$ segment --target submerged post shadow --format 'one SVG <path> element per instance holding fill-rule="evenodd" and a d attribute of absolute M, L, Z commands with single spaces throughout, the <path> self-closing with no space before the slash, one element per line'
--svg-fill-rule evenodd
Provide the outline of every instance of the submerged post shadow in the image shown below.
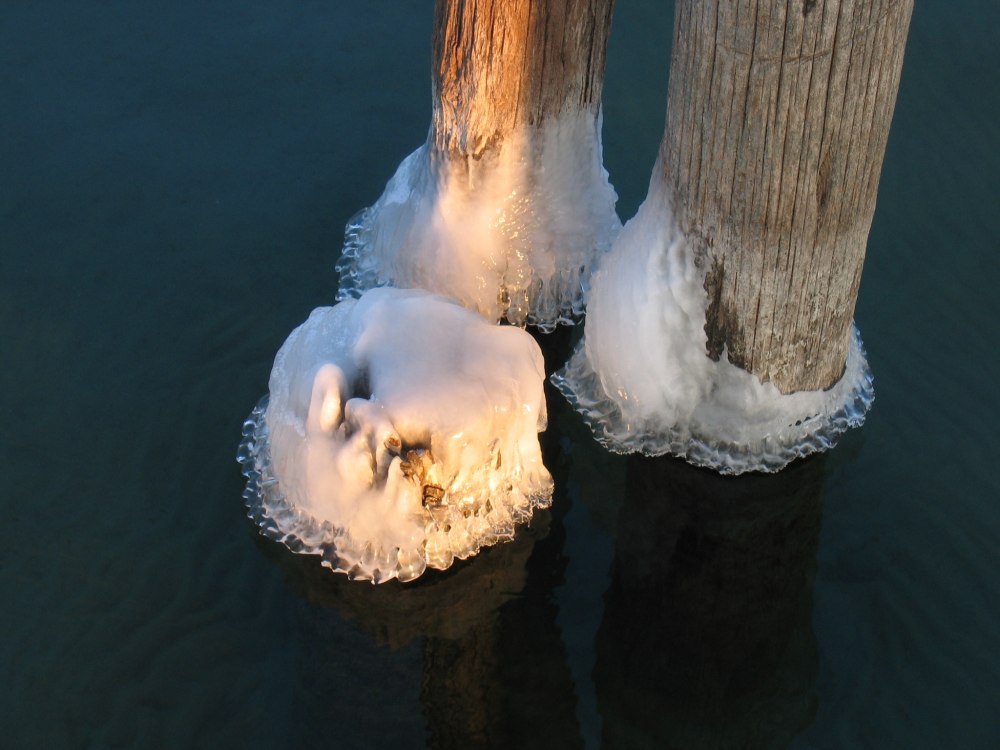
<path fill-rule="evenodd" d="M 550 593 L 562 583 L 565 566 L 560 511 L 537 510 L 529 525 L 519 528 L 513 541 L 491 547 L 445 571 L 433 571 L 411 584 L 393 580 L 375 587 L 332 575 L 313 560 L 260 540 L 261 549 L 282 569 L 288 585 L 312 606 L 303 607 L 299 626 L 306 656 L 301 662 L 308 701 L 317 707 L 311 715 L 320 716 L 343 688 L 343 675 L 329 675 L 329 665 L 341 662 L 340 618 L 330 618 L 332 608 L 345 620 L 355 623 L 378 644 L 395 652 L 418 644 L 424 671 L 419 690 L 427 725 L 429 747 L 446 749 L 490 747 L 583 747 L 576 718 L 572 681 L 556 621 L 557 607 Z M 548 449 L 558 450 L 550 439 Z"/>
<path fill-rule="evenodd" d="M 812 721 L 816 709 L 815 686 L 819 657 L 811 622 L 813 581 L 821 518 L 824 458 L 799 461 L 778 475 L 726 478 L 670 458 L 630 457 L 625 501 L 619 516 L 617 544 L 603 620 L 598 633 L 594 679 L 603 725 L 603 746 L 614 748 L 740 748 L 785 746 Z"/>

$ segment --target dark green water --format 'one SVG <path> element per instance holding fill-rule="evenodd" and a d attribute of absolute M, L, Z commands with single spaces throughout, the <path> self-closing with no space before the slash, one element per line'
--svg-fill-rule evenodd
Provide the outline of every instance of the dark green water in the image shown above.
<path fill-rule="evenodd" d="M 776 476 L 724 480 L 668 459 L 629 459 L 603 454 L 554 394 L 545 446 L 559 488 L 553 509 L 516 541 L 410 588 L 350 584 L 258 538 L 244 514 L 235 452 L 241 422 L 265 388 L 272 356 L 287 333 L 335 290 L 334 261 L 345 220 L 377 196 L 400 160 L 423 140 L 429 120 L 430 2 L 77 2 L 6 0 L 0 9 L 0 505 L 0 746 L 13 748 L 444 747 L 592 747 L 1000 748 L 1000 485 L 996 469 L 1000 351 L 998 284 L 1000 8 L 993 0 L 918 0 L 857 313 L 876 378 L 876 404 L 867 424 L 829 455 Z M 671 12 L 653 1 L 619 0 L 605 92 L 605 158 L 627 219 L 642 199 L 662 128 Z"/>

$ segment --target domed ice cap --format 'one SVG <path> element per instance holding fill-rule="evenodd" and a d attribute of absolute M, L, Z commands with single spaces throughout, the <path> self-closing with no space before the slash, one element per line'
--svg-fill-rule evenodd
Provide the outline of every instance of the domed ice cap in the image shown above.
<path fill-rule="evenodd" d="M 275 357 L 268 399 L 256 408 L 247 423 L 239 457 L 248 480 L 245 496 L 251 516 L 265 534 L 297 552 L 322 555 L 323 564 L 356 578 L 380 582 L 394 578 L 413 580 L 428 567 L 443 569 L 489 545 L 513 537 L 515 526 L 551 502 L 552 480 L 543 464 L 537 434 L 545 425 L 542 355 L 532 337 L 517 328 L 496 326 L 452 301 L 423 291 L 383 288 L 329 308 L 318 308 L 288 339 Z"/>

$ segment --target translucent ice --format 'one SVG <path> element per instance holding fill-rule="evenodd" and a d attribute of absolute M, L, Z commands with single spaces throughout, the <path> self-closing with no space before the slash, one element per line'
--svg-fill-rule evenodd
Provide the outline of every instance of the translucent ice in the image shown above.
<path fill-rule="evenodd" d="M 542 462 L 537 433 L 545 428 L 542 355 L 535 341 L 521 329 L 493 325 L 455 303 L 424 291 L 384 288 L 313 312 L 305 323 L 294 330 L 276 356 L 269 384 L 269 401 L 248 419 L 240 458 L 249 480 L 246 496 L 252 515 L 266 533 L 298 552 L 322 554 L 324 564 L 357 578 L 381 582 L 395 577 L 410 581 L 429 567 L 441 569 L 513 534 L 515 525 L 528 519 L 533 509 L 550 503 L 553 482 Z"/>
<path fill-rule="evenodd" d="M 831 389 L 782 395 L 776 387 L 731 364 L 725 354 L 715 362 L 706 353 L 704 277 L 674 222 L 666 198 L 654 188 L 636 216 L 628 222 L 592 277 L 585 336 L 566 367 L 551 378 L 556 386 L 581 412 L 601 444 L 619 453 L 641 452 L 651 456 L 669 453 L 726 474 L 778 470 L 797 457 L 830 448 L 846 429 L 860 425 L 873 399 L 872 380 L 859 335 L 855 327 L 844 374 Z"/>
<path fill-rule="evenodd" d="M 378 286 L 421 288 L 447 295 L 494 321 L 504 318 L 518 326 L 529 322 L 549 331 L 560 323 L 571 323 L 583 312 L 585 286 L 595 259 L 607 250 L 621 226 L 614 209 L 617 198 L 602 164 L 599 117 L 588 111 L 552 117 L 536 127 L 523 127 L 507 136 L 500 146 L 479 157 L 455 158 L 439 153 L 430 141 L 404 160 L 377 202 L 354 217 L 348 225 L 339 267 L 341 300 Z"/>

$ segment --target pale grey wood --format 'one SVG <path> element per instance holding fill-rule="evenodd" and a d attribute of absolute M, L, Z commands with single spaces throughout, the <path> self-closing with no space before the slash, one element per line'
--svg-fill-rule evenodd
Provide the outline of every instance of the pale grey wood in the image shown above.
<path fill-rule="evenodd" d="M 897 92 L 913 1 L 903 0 L 677 0 L 667 119 L 661 150 L 662 175 L 681 229 L 695 246 L 697 262 L 704 267 L 709 304 L 706 326 L 709 354 L 717 359 L 725 348 L 731 361 L 787 392 L 830 387 L 842 375 L 883 157 Z"/>
<path fill-rule="evenodd" d="M 439 152 L 454 156 L 478 158 L 501 143 L 510 132 L 520 125 L 540 125 L 545 118 L 567 112 L 599 109 L 604 72 L 606 49 L 614 0 L 437 0 L 435 12 L 432 139 Z"/>

